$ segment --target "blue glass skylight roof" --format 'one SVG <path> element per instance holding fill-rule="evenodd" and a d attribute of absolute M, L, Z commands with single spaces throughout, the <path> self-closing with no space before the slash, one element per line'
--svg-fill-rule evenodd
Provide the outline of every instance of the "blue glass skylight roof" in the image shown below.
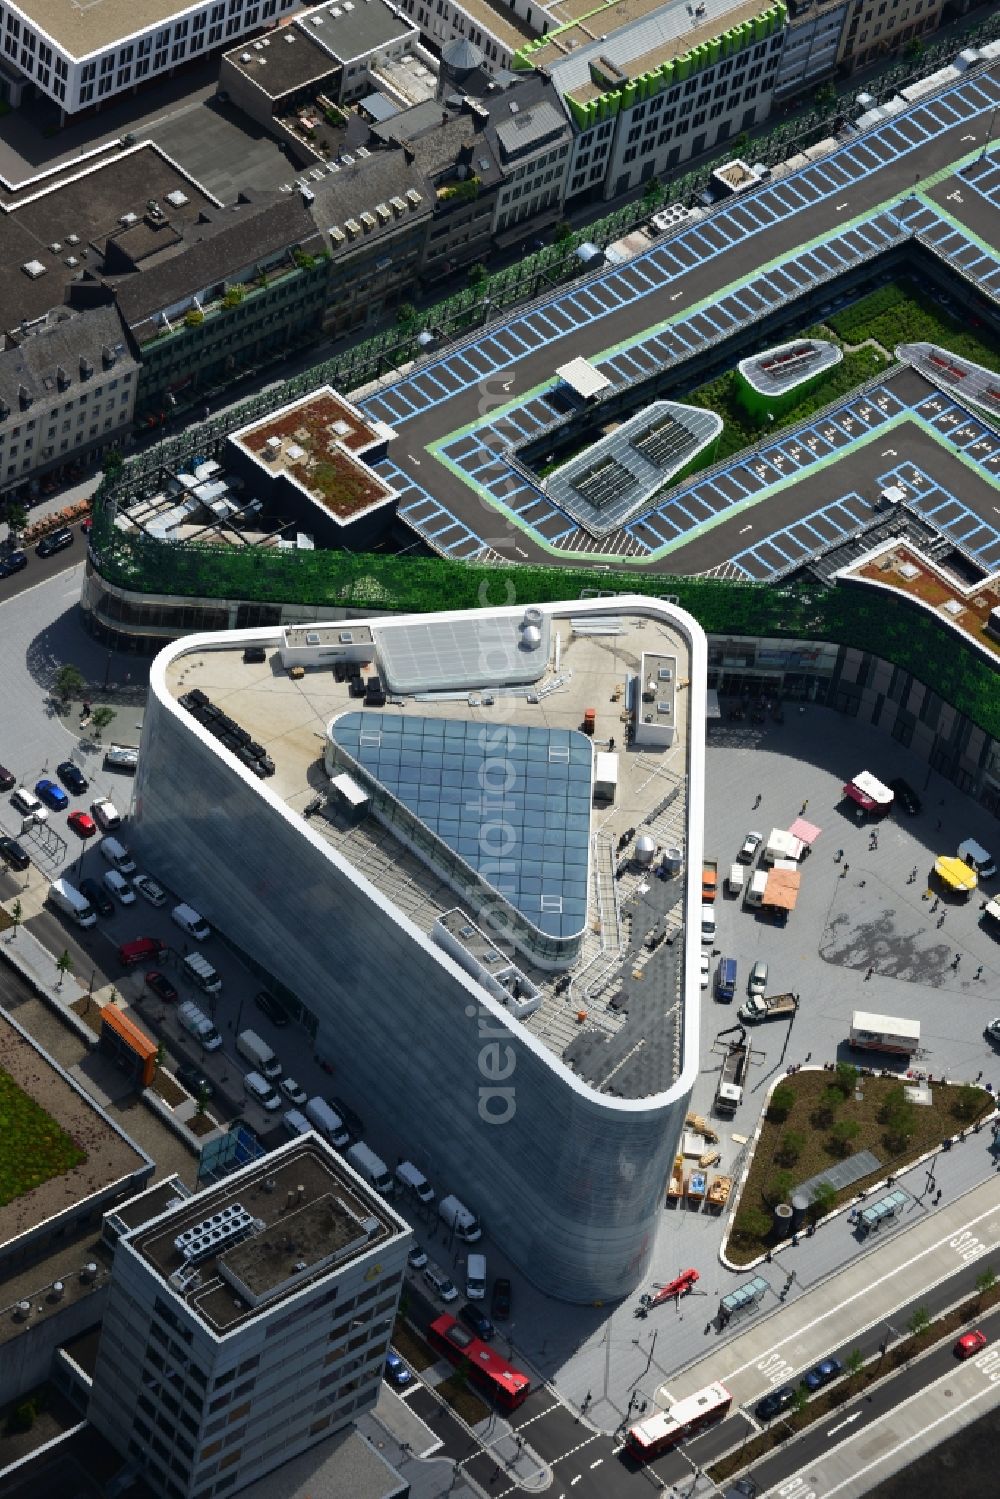
<path fill-rule="evenodd" d="M 592 742 L 578 731 L 406 716 L 367 711 L 347 713 L 332 725 L 332 740 L 522 914 L 535 928 L 552 937 L 571 937 L 581 932 L 586 925 L 592 770 Z"/>

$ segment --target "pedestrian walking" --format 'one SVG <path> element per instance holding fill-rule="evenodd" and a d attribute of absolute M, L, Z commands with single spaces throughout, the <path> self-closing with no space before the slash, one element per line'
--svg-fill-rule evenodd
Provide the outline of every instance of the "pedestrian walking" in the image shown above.
<path fill-rule="evenodd" d="M 982 976 L 983 969 L 983 965 L 979 965 L 974 976 L 974 980 L 980 980 Z M 980 1078 L 982 1075 L 980 1072 Z"/>
<path fill-rule="evenodd" d="M 850 868 L 849 863 L 845 863 L 843 867 L 843 872 L 846 876 Z"/>
<path fill-rule="evenodd" d="M 762 800 L 762 794 L 758 792 L 755 799 L 754 806 L 754 810 L 760 807 Z"/>
<path fill-rule="evenodd" d="M 978 1083 L 982 1079 L 984 1071 L 980 1070 L 977 1075 L 975 1081 Z"/>
<path fill-rule="evenodd" d="M 937 830 L 940 831 L 942 827 L 942 822 L 941 818 L 937 818 Z"/>
<path fill-rule="evenodd" d="M 914 866 L 911 872 L 910 882 L 915 882 L 917 878 L 918 871 L 917 866 Z"/>
<path fill-rule="evenodd" d="M 807 809 L 809 803 L 808 798 L 803 801 L 800 815 L 804 814 Z"/>
<path fill-rule="evenodd" d="M 960 951 L 955 953 L 954 961 L 956 965 L 960 962 L 962 955 Z"/>
<path fill-rule="evenodd" d="M 838 864 L 842 861 L 844 855 L 844 851 L 841 847 L 836 852 L 835 859 Z"/>
<path fill-rule="evenodd" d="M 865 975 L 865 981 L 869 981 L 872 977 L 875 971 L 873 966 L 868 968 L 868 969 Z"/>

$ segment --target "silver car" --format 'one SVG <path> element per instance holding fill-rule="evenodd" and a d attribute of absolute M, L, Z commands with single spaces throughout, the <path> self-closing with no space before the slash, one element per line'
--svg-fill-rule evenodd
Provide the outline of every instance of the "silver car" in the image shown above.
<path fill-rule="evenodd" d="M 749 997 L 763 997 L 767 988 L 768 970 L 767 963 L 762 960 L 758 960 L 753 964 L 750 974 L 747 987 Z"/>

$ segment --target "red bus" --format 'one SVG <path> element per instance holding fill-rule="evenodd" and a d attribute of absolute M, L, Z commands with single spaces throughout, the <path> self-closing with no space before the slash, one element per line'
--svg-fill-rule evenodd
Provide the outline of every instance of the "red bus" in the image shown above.
<path fill-rule="evenodd" d="M 732 1397 L 723 1385 L 717 1383 L 708 1386 L 691 1396 L 677 1402 L 636 1424 L 629 1429 L 626 1439 L 626 1450 L 639 1461 L 649 1461 L 689 1437 L 697 1434 L 707 1426 L 723 1419 L 730 1410 Z"/>
<path fill-rule="evenodd" d="M 443 1314 L 430 1324 L 429 1333 L 431 1343 L 457 1365 L 468 1367 L 469 1380 L 490 1396 L 501 1409 L 512 1410 L 521 1404 L 530 1392 L 531 1384 L 529 1377 L 506 1360 L 494 1349 L 482 1341 L 448 1314 Z"/>

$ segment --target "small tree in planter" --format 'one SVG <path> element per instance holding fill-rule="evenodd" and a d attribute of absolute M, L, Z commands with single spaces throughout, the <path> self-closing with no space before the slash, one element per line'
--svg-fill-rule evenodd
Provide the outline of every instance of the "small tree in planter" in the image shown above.
<path fill-rule="evenodd" d="M 96 738 L 100 741 L 102 730 L 108 726 L 117 715 L 116 711 L 108 706 L 102 705 L 92 710 L 91 721 Z"/>
<path fill-rule="evenodd" d="M 56 961 L 56 967 L 60 975 L 57 984 L 57 988 L 62 989 L 64 979 L 67 973 L 72 973 L 73 965 L 73 961 L 68 950 L 64 950 Z"/>
<path fill-rule="evenodd" d="M 73 696 L 82 693 L 86 685 L 85 679 L 79 669 L 70 663 L 58 668 L 53 684 L 53 693 L 62 704 L 66 705 Z"/>

